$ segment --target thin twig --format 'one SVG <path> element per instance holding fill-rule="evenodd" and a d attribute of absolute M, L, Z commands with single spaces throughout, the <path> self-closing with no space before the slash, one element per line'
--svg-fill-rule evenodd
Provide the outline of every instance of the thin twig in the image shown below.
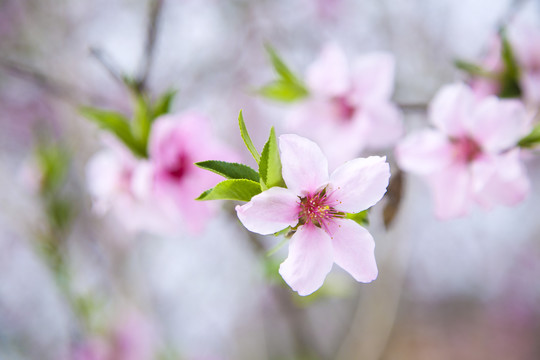
<path fill-rule="evenodd" d="M 147 32 L 144 55 L 141 62 L 139 73 L 136 83 L 137 89 L 140 91 L 144 91 L 147 86 L 147 82 L 153 62 L 156 41 L 159 25 L 159 21 L 164 0 L 152 0 L 150 7 L 150 20 Z"/>
<path fill-rule="evenodd" d="M 428 104 L 424 103 L 406 103 L 398 104 L 400 103 L 397 104 L 403 111 L 408 112 L 426 112 L 427 110 Z"/>
<path fill-rule="evenodd" d="M 122 84 L 125 84 L 125 79 L 122 73 L 105 52 L 101 49 L 94 47 L 90 47 L 90 53 L 107 71 L 111 76 Z"/>

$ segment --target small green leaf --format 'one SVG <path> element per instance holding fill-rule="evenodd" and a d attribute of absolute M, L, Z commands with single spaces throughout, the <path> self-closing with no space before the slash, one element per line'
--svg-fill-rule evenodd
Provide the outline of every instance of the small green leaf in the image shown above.
<path fill-rule="evenodd" d="M 291 83 L 299 83 L 298 79 L 278 55 L 274 49 L 267 43 L 265 47 L 269 55 L 273 66 L 276 72 L 285 80 Z"/>
<path fill-rule="evenodd" d="M 259 165 L 259 173 L 261 181 L 261 187 L 264 189 L 270 188 L 275 186 L 286 187 L 286 186 L 282 177 L 282 169 L 278 145 L 274 129 L 272 126 L 269 138 L 263 149 Z"/>
<path fill-rule="evenodd" d="M 365 226 L 369 224 L 368 214 L 368 210 L 364 210 L 364 211 L 357 213 L 347 213 L 345 217 L 354 221 L 360 225 Z"/>
<path fill-rule="evenodd" d="M 294 102 L 306 97 L 308 95 L 308 91 L 302 86 L 296 83 L 288 82 L 284 80 L 277 80 L 264 86 L 257 91 L 260 95 L 269 99 L 285 102 Z"/>
<path fill-rule="evenodd" d="M 135 94 L 135 105 L 134 116 L 133 120 L 131 124 L 132 133 L 135 138 L 141 145 L 143 147 L 146 149 L 150 132 L 151 124 L 151 116 L 149 107 L 147 99 L 141 94 Z"/>
<path fill-rule="evenodd" d="M 506 33 L 506 31 L 503 27 L 500 31 L 502 46 L 501 54 L 504 65 L 504 71 L 501 77 L 501 89 L 498 95 L 502 98 L 513 98 L 520 97 L 522 92 L 519 82 L 520 78 L 520 68 Z"/>
<path fill-rule="evenodd" d="M 535 146 L 536 145 L 540 144 L 540 124 L 537 124 L 528 135 L 524 137 L 518 142 L 518 146 L 525 148 L 530 148 Z"/>
<path fill-rule="evenodd" d="M 177 90 L 168 90 L 163 94 L 154 102 L 152 112 L 152 120 L 162 115 L 170 112 L 170 108 L 173 101 L 177 93 Z"/>
<path fill-rule="evenodd" d="M 244 179 L 251 180 L 257 182 L 260 180 L 259 175 L 255 170 L 248 166 L 243 164 L 236 163 L 232 163 L 221 161 L 209 160 L 211 161 L 206 161 L 195 163 L 195 165 L 203 169 L 211 171 L 229 179 Z"/>
<path fill-rule="evenodd" d="M 213 188 L 202 193 L 196 200 L 229 200 L 250 201 L 252 197 L 260 193 L 261 189 L 260 184 L 251 180 L 241 179 L 230 179 L 219 183 Z"/>
<path fill-rule="evenodd" d="M 146 148 L 134 138 L 130 127 L 129 120 L 122 114 L 112 111 L 107 111 L 90 107 L 80 107 L 79 111 L 81 115 L 94 122 L 103 129 L 107 130 L 113 134 L 122 142 L 137 156 L 142 157 L 146 157 Z"/>
<path fill-rule="evenodd" d="M 479 65 L 462 60 L 456 59 L 453 64 L 459 69 L 462 70 L 471 75 L 486 78 L 497 79 L 498 75 L 485 69 Z"/>
<path fill-rule="evenodd" d="M 243 110 L 241 110 L 238 117 L 240 132 L 241 132 L 241 136 L 247 148 L 250 152 L 254 158 L 257 163 L 257 165 L 260 161 L 260 156 L 251 139 L 248 132 L 243 118 L 242 111 Z"/>

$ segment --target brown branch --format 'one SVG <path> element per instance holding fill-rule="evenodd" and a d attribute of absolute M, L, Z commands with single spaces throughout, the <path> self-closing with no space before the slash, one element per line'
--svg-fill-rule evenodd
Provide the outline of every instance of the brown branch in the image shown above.
<path fill-rule="evenodd" d="M 147 86 L 147 82 L 153 62 L 156 42 L 159 25 L 160 16 L 162 11 L 164 0 L 152 0 L 150 7 L 150 15 L 149 13 L 150 20 L 147 32 L 144 55 L 141 62 L 139 73 L 136 83 L 137 89 L 141 92 L 145 90 Z"/>

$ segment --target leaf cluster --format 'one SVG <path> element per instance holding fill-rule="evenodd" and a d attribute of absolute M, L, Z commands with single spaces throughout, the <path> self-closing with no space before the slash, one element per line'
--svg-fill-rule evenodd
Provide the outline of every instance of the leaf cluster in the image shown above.
<path fill-rule="evenodd" d="M 294 74 L 270 45 L 266 45 L 266 49 L 278 78 L 257 90 L 258 94 L 269 99 L 282 102 L 292 102 L 300 100 L 309 95 L 309 93 L 305 85 Z"/>
<path fill-rule="evenodd" d="M 151 101 L 147 95 L 141 92 L 137 92 L 133 91 L 134 105 L 134 111 L 131 119 L 119 112 L 84 106 L 79 108 L 80 114 L 96 124 L 101 128 L 111 133 L 127 147 L 135 156 L 143 158 L 148 156 L 147 149 L 151 126 L 154 120 L 160 116 L 169 112 L 173 100 L 177 91 L 170 90 L 159 96 L 155 101 Z"/>
<path fill-rule="evenodd" d="M 274 128 L 271 129 L 269 137 L 260 154 L 256 149 L 248 133 L 243 117 L 241 110 L 238 119 L 241 136 L 247 149 L 252 155 L 258 165 L 258 171 L 248 166 L 243 164 L 212 160 L 208 161 L 199 162 L 194 165 L 222 176 L 227 179 L 219 183 L 213 188 L 202 193 L 196 200 L 227 200 L 250 201 L 252 197 L 274 186 L 286 187 L 281 174 L 281 163 L 277 140 L 275 133 Z"/>

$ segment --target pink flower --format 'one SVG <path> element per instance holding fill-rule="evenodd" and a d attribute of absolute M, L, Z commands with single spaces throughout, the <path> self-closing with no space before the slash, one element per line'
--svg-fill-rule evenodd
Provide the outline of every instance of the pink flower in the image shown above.
<path fill-rule="evenodd" d="M 461 84 L 447 85 L 440 90 L 430 105 L 429 114 L 430 119 L 435 128 L 423 130 L 406 137 L 396 148 L 396 154 L 399 165 L 406 171 L 422 175 L 430 186 L 435 204 L 435 213 L 441 220 L 466 215 L 469 211 L 472 203 L 476 203 L 488 210 L 498 204 L 510 206 L 516 204 L 524 199 L 529 191 L 529 181 L 524 167 L 520 160 L 520 150 L 516 146 L 518 140 L 528 132 L 529 122 L 523 104 L 516 100 L 500 100 L 494 97 L 488 97 L 482 100 L 476 99 L 469 88 Z"/>
<path fill-rule="evenodd" d="M 390 100 L 393 91 L 394 71 L 395 66 L 392 55 L 385 53 L 373 53 L 356 58 L 353 64 L 349 64 L 343 51 L 336 44 L 327 44 L 318 59 L 308 68 L 306 79 L 310 97 L 296 106 L 291 112 L 287 122 L 291 131 L 310 137 L 319 143 L 329 158 L 331 164 L 338 164 L 357 155 L 366 148 L 382 148 L 392 145 L 402 134 L 403 128 L 400 110 Z"/>
<path fill-rule="evenodd" d="M 212 203 L 193 200 L 201 193 L 214 185 L 219 180 L 219 176 L 196 167 L 195 162 L 216 158 L 228 160 L 234 160 L 235 156 L 230 150 L 219 143 L 211 134 L 210 124 L 207 118 L 195 113 L 185 113 L 173 115 L 166 115 L 156 119 L 152 127 L 149 143 L 149 160 L 138 167 L 134 177 L 134 189 L 137 195 L 143 199 L 150 199 L 159 203 L 164 212 L 168 214 L 170 218 L 175 218 L 176 224 L 181 224 L 194 232 L 200 231 L 205 223 L 210 219 L 214 212 Z"/>
<path fill-rule="evenodd" d="M 134 157 L 131 152 L 115 139 L 111 137 L 104 136 L 105 148 L 93 156 L 89 161 L 87 167 L 87 186 L 94 203 L 94 211 L 100 215 L 111 214 L 118 223 L 128 231 L 132 232 L 143 231 L 148 231 L 156 233 L 167 233 L 173 230 L 174 219 L 168 219 L 158 205 L 150 199 L 143 199 L 134 191 L 133 182 L 136 169 L 141 166 L 141 160 Z"/>
<path fill-rule="evenodd" d="M 274 233 L 290 226 L 296 230 L 290 241 L 289 256 L 280 266 L 280 273 L 286 282 L 301 295 L 307 295 L 315 291 L 322 285 L 334 262 L 350 273 L 359 282 L 369 282 L 375 279 L 378 273 L 374 255 L 374 241 L 368 231 L 350 219 L 345 218 L 345 214 L 360 212 L 372 206 L 380 200 L 386 191 L 390 174 L 388 165 L 383 157 L 358 158 L 341 165 L 328 177 L 328 162 L 320 149 L 314 142 L 295 135 L 282 135 L 279 139 L 279 146 L 281 151 L 282 173 L 287 188 L 273 187 L 255 196 L 245 205 L 236 207 L 239 219 L 248 230 L 265 235 Z"/>
<path fill-rule="evenodd" d="M 540 27 L 534 25 L 529 22 L 521 21 L 513 24 L 508 28 L 509 39 L 516 57 L 521 69 L 521 73 L 520 82 L 523 93 L 523 97 L 525 101 L 536 106 L 540 105 Z"/>
<path fill-rule="evenodd" d="M 501 54 L 502 48 L 501 39 L 498 33 L 491 38 L 488 50 L 481 62 L 480 65 L 483 69 L 495 75 L 501 74 L 504 70 L 504 65 Z M 481 77 L 477 76 L 472 78 L 469 83 L 470 87 L 478 98 L 482 98 L 493 95 L 497 95 L 501 89 L 500 79 Z"/>

